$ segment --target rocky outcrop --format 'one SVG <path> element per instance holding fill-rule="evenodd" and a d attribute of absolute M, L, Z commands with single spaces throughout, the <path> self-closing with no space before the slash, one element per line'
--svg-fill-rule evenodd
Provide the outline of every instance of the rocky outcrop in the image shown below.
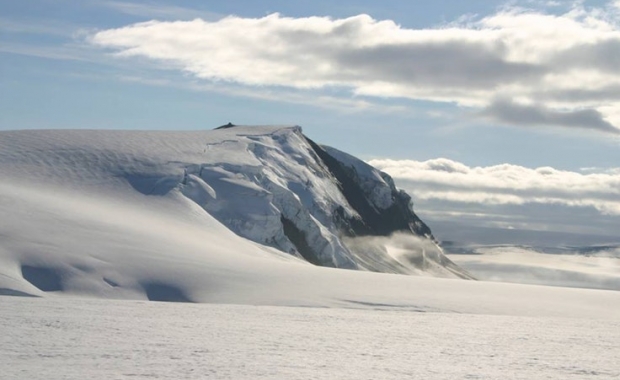
<path fill-rule="evenodd" d="M 385 173 L 380 172 L 361 161 L 349 155 L 347 161 L 341 161 L 328 152 L 328 150 L 342 156 L 346 155 L 331 148 L 324 148 L 307 138 L 310 145 L 338 182 L 338 186 L 348 202 L 360 217 L 347 218 L 339 207 L 336 211 L 336 220 L 342 232 L 350 236 L 387 236 L 397 232 L 408 232 L 429 238 L 433 238 L 429 227 L 413 212 L 411 197 L 405 192 L 396 188 L 391 177 Z M 364 168 L 361 173 L 357 170 L 360 166 Z M 387 202 L 383 199 L 377 199 L 377 197 L 387 198 Z"/>

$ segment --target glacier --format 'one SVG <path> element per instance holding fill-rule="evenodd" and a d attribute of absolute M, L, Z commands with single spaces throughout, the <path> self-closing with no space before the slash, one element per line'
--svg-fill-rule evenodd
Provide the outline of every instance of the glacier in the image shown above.
<path fill-rule="evenodd" d="M 462 280 L 466 273 L 445 259 L 429 229 L 412 215 L 407 195 L 397 190 L 389 178 L 351 156 L 308 140 L 297 127 L 237 127 L 220 130 L 179 132 L 74 130 L 0 131 L 0 374 L 7 378 L 49 379 L 112 378 L 346 378 L 558 378 L 618 377 L 617 346 L 620 316 L 620 291 Z M 398 207 L 402 216 L 378 225 L 367 219 L 372 214 L 380 221 L 385 211 Z"/>
<path fill-rule="evenodd" d="M 620 376 L 618 361 L 619 320 L 595 319 L 503 316 L 451 313 L 422 313 L 400 308 L 376 307 L 363 309 L 204 304 L 176 304 L 152 302 L 87 299 L 36 299 L 17 297 L 1 299 L 0 352 L 0 372 L 5 379 L 62 379 L 66 380 L 99 379 L 300 379 L 426 379 L 441 380 L 464 379 L 614 379 Z"/>
<path fill-rule="evenodd" d="M 228 125 L 211 133 L 217 141 L 206 143 L 204 163 L 187 165 L 182 182 L 181 192 L 194 201 L 237 234 L 259 243 L 272 246 L 318 265 L 340 268 L 411 274 L 430 273 L 437 276 L 470 278 L 468 274 L 445 257 L 438 245 L 428 241 L 433 239 L 430 229 L 416 216 L 410 206 L 411 197 L 396 188 L 391 178 L 358 159 L 330 147 L 321 146 L 306 137 L 299 126 L 287 127 L 248 127 Z M 399 232 L 412 236 L 409 255 L 401 255 L 400 259 L 393 258 L 384 246 L 374 244 L 372 252 L 361 253 L 356 248 L 360 244 L 346 244 L 361 236 L 387 236 Z M 230 150 L 235 152 L 234 160 L 230 161 Z"/>
<path fill-rule="evenodd" d="M 397 190 L 388 177 L 345 153 L 309 142 L 298 127 L 240 127 L 200 131 L 115 131 L 87 130 L 0 131 L 0 295 L 18 295 L 48 298 L 63 297 L 265 305 L 337 307 L 370 307 L 386 305 L 420 311 L 560 316 L 599 315 L 619 316 L 620 309 L 608 307 L 619 303 L 620 293 L 461 280 L 468 275 L 446 260 L 426 226 L 412 216 L 408 196 Z M 403 228 L 392 233 L 365 221 L 364 216 L 407 203 L 403 216 L 392 222 Z M 351 176 L 349 186 L 359 182 L 358 195 L 366 198 L 366 209 L 353 207 L 352 195 L 342 191 L 345 174 Z M 301 251 L 299 242 L 304 240 L 321 265 L 314 265 Z M 314 144 L 341 166 L 340 173 L 321 158 Z M 294 242 L 296 234 L 305 237 Z"/>
<path fill-rule="evenodd" d="M 225 247 L 218 239 L 241 240 L 240 249 L 247 251 L 245 239 L 257 243 L 252 249 L 281 257 L 282 253 L 321 266 L 382 272 L 466 278 L 470 276 L 444 256 L 426 225 L 412 212 L 409 195 L 397 189 L 390 177 L 357 159 L 335 149 L 318 145 L 304 136 L 299 126 L 237 126 L 205 131 L 179 132 L 105 131 L 10 131 L 0 133 L 0 171 L 5 198 L 11 200 L 3 214 L 14 217 L 3 229 L 8 239 L 0 244 L 1 253 L 14 259 L 10 283 L 21 280 L 68 284 L 83 276 L 83 271 L 65 268 L 74 265 L 90 268 L 88 264 L 69 265 L 61 258 L 71 254 L 80 263 L 90 256 L 81 248 L 68 247 L 54 254 L 56 246 L 67 246 L 66 242 L 42 242 L 38 248 L 31 247 L 48 234 L 80 239 L 84 223 L 74 219 L 62 228 L 63 219 L 88 218 L 114 230 L 100 247 L 109 245 L 97 260 L 121 262 L 126 255 L 119 255 L 123 250 L 144 251 L 150 249 L 137 239 L 126 247 L 113 247 L 127 238 L 123 229 L 128 219 L 139 218 L 128 227 L 135 230 L 137 224 L 148 225 L 159 234 L 180 236 L 183 229 L 164 217 L 143 214 L 170 211 L 183 220 L 199 219 L 205 240 L 212 231 L 219 237 L 212 242 Z M 112 287 L 119 289 L 157 289 L 156 285 L 135 278 L 131 283 Z M 14 231 L 15 223 L 41 226 L 36 235 L 26 226 Z M 122 283 L 102 274 L 104 285 Z M 103 227 L 96 224 L 88 234 L 102 233 Z M 6 292 L 23 292 L 5 283 Z M 44 210 L 43 204 L 58 208 L 52 212 Z M 63 290 L 68 286 L 57 285 L 50 289 Z M 17 248 L 12 245 L 15 239 L 21 242 Z"/>

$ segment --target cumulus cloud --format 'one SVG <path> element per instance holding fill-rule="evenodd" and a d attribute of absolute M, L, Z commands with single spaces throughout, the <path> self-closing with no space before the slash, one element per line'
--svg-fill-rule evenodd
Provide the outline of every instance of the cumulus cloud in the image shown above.
<path fill-rule="evenodd" d="M 407 29 L 390 20 L 376 20 L 366 14 L 337 20 L 325 17 L 291 18 L 276 13 L 260 18 L 227 17 L 214 21 L 151 21 L 98 32 L 88 38 L 92 44 L 114 50 L 118 56 L 148 58 L 210 81 L 227 81 L 250 86 L 281 86 L 301 89 L 335 87 L 348 89 L 353 94 L 386 97 L 395 97 L 455 103 L 461 106 L 482 108 L 497 121 L 509 124 L 566 126 L 616 133 L 620 106 L 620 14 L 611 2 L 606 8 L 587 8 L 578 2 L 564 14 L 553 14 L 513 7 L 505 8 L 497 13 L 477 19 L 465 18 L 450 24 L 428 29 Z M 510 100 L 498 103 L 497 98 Z"/>
<path fill-rule="evenodd" d="M 558 170 L 550 167 L 530 168 L 507 164 L 484 167 L 472 167 L 444 158 L 425 161 L 376 159 L 369 161 L 370 164 L 391 175 L 399 185 L 409 191 L 419 200 L 438 200 L 457 203 L 475 203 L 483 206 L 500 205 L 551 204 L 572 207 L 592 207 L 602 214 L 619 216 L 620 212 L 620 175 L 618 169 L 596 171 L 578 172 Z"/>

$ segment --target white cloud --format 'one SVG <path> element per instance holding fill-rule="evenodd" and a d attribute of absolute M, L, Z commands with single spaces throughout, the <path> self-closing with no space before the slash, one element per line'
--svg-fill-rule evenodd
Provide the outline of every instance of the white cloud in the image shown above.
<path fill-rule="evenodd" d="M 397 97 L 455 103 L 464 106 L 492 109 L 502 100 L 502 113 L 494 112 L 495 122 L 516 124 L 502 116 L 519 113 L 522 117 L 517 124 L 564 126 L 618 133 L 617 112 L 620 107 L 620 15 L 606 9 L 586 9 L 578 3 L 565 14 L 555 15 L 512 7 L 480 19 L 465 18 L 455 23 L 432 29 L 407 29 L 390 20 L 377 21 L 365 14 L 338 20 L 325 17 L 292 18 L 274 14 L 259 18 L 226 17 L 212 22 L 201 20 L 168 22 L 152 21 L 101 31 L 91 36 L 90 43 L 112 49 L 123 57 L 146 57 L 184 71 L 204 80 L 231 82 L 252 86 L 279 86 L 306 89 L 333 87 L 345 88 L 356 94 L 385 97 Z"/>
<path fill-rule="evenodd" d="M 491 246 L 472 248 L 473 254 L 458 254 L 448 256 L 455 262 L 467 270 L 480 280 L 527 283 L 546 285 L 620 290 L 620 247 L 614 246 L 591 248 L 587 250 L 576 248 L 557 248 L 549 250 L 531 248 L 520 246 Z"/>
<path fill-rule="evenodd" d="M 221 17 L 221 15 L 196 9 L 182 7 L 173 5 L 171 6 L 151 3 L 145 4 L 123 1 L 104 1 L 94 3 L 92 4 L 109 8 L 121 13 L 145 18 L 174 19 L 183 19 L 190 20 L 199 17 L 215 20 Z"/>
<path fill-rule="evenodd" d="M 320 108 L 352 113 L 364 111 L 368 111 L 379 114 L 413 114 L 412 110 L 404 106 L 394 105 L 380 105 L 360 98 L 345 98 L 313 92 L 304 92 L 280 89 L 260 89 L 237 86 L 227 86 L 220 83 L 205 83 L 193 81 L 176 81 L 169 79 L 144 77 L 132 75 L 123 75 L 116 78 L 122 81 L 161 87 L 176 88 L 200 92 L 204 91 L 232 96 L 240 96 L 262 100 L 283 102 L 285 103 L 310 105 Z"/>
<path fill-rule="evenodd" d="M 369 161 L 370 164 L 391 175 L 399 185 L 410 191 L 418 200 L 439 200 L 460 203 L 475 203 L 483 206 L 500 205 L 549 204 L 573 207 L 593 207 L 601 214 L 620 216 L 620 170 L 616 168 L 597 171 L 593 168 L 588 168 L 582 172 L 562 171 L 550 167 L 530 168 L 507 164 L 484 167 L 472 167 L 444 158 L 425 161 L 377 159 Z"/>

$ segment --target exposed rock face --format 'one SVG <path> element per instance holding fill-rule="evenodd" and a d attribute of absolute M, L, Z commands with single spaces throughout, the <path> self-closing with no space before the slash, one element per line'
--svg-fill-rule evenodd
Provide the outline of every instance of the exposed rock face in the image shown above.
<path fill-rule="evenodd" d="M 300 127 L 243 127 L 230 124 L 212 131 L 213 139 L 206 146 L 204 164 L 186 166 L 180 186 L 181 192 L 194 201 L 240 236 L 288 252 L 316 265 L 386 272 L 469 278 L 468 274 L 449 261 L 435 242 L 430 230 L 411 209 L 411 196 L 396 188 L 390 177 L 356 158 L 333 148 L 317 144 L 303 135 Z M 395 233 L 402 235 L 399 239 L 389 239 Z"/>
<path fill-rule="evenodd" d="M 346 218 L 340 208 L 336 210 L 337 221 L 342 231 L 350 236 L 387 236 L 396 232 L 410 232 L 416 235 L 432 238 L 431 232 L 428 226 L 413 212 L 411 198 L 407 193 L 396 188 L 391 177 L 385 173 L 378 171 L 360 160 L 332 148 L 322 147 L 307 138 L 311 146 L 334 177 L 338 182 L 338 186 L 348 202 L 360 217 Z"/>

